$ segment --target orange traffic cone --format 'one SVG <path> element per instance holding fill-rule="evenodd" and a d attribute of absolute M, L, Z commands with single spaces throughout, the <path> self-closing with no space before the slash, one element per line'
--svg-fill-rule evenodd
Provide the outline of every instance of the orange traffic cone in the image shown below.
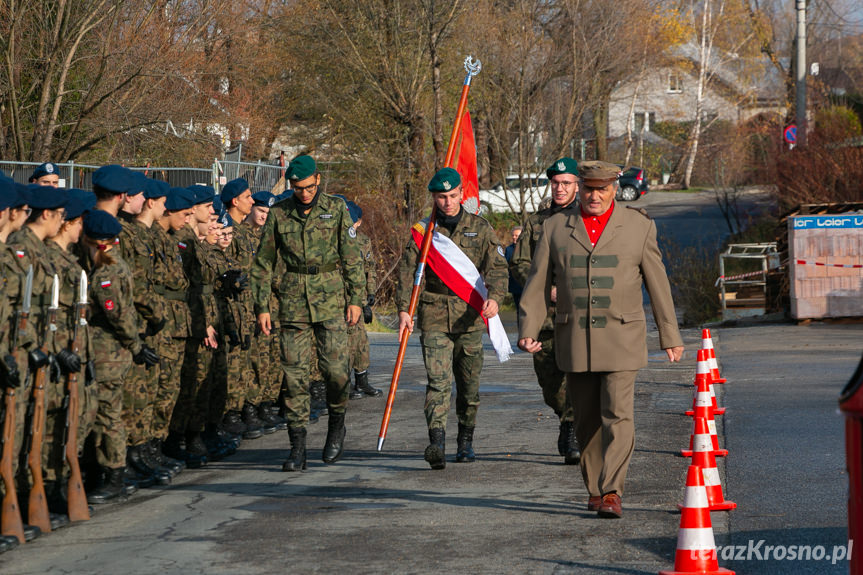
<path fill-rule="evenodd" d="M 712 405 L 708 388 L 707 377 L 696 377 L 698 388 L 694 411 L 695 420 L 692 433 L 690 438 L 689 449 L 685 449 L 680 452 L 683 457 L 692 457 L 694 451 L 693 448 L 699 438 L 697 429 L 695 425 L 698 418 L 703 418 L 707 421 L 708 434 L 714 457 L 722 457 L 728 454 L 727 450 L 719 448 L 718 437 L 716 431 L 715 421 L 713 414 Z"/>
<path fill-rule="evenodd" d="M 679 529 L 673 571 L 660 571 L 658 575 L 706 575 L 719 574 L 734 575 L 734 571 L 718 567 L 717 554 L 706 492 L 701 469 L 695 465 L 690 465 L 687 474 L 686 487 Z"/>
<path fill-rule="evenodd" d="M 694 446 L 694 452 L 692 458 L 692 465 L 697 465 L 702 469 L 704 483 L 707 495 L 710 511 L 718 511 L 735 509 L 738 504 L 725 500 L 715 458 L 712 452 L 711 443 L 708 439 L 709 433 L 707 422 L 704 418 L 696 418 L 695 427 L 695 432 L 697 439 Z"/>
<path fill-rule="evenodd" d="M 721 377 L 718 368 L 718 363 L 709 329 L 702 329 L 702 349 L 706 350 L 708 359 L 711 376 L 713 380 L 713 383 L 724 384 L 727 380 Z"/>
<path fill-rule="evenodd" d="M 693 408 L 685 412 L 687 416 L 694 416 L 695 404 L 698 389 L 698 378 L 702 377 L 708 381 L 708 386 L 711 397 L 711 401 L 713 413 L 721 415 L 725 413 L 726 409 L 722 407 L 718 407 L 714 388 L 707 359 L 707 351 L 702 349 L 697 351 L 697 360 L 695 386 L 695 390 L 693 396 Z"/>

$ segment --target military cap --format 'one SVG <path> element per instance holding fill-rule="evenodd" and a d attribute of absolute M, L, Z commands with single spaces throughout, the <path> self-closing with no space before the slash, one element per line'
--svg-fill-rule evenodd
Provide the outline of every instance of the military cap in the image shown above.
<path fill-rule="evenodd" d="M 14 182 L 14 188 L 16 192 L 16 196 L 11 205 L 9 206 L 12 208 L 19 208 L 23 206 L 28 205 L 30 200 L 30 196 L 27 185 L 16 182 Z"/>
<path fill-rule="evenodd" d="M 431 192 L 448 192 L 453 190 L 461 184 L 461 178 L 458 172 L 454 168 L 446 167 L 437 171 L 428 184 L 428 190 Z"/>
<path fill-rule="evenodd" d="M 147 182 L 151 179 L 142 172 L 130 170 L 132 176 L 129 188 L 127 192 L 127 196 L 135 196 L 145 191 L 147 186 Z"/>
<path fill-rule="evenodd" d="M 579 169 L 580 178 L 588 185 L 605 185 L 617 180 L 620 174 L 620 169 L 617 165 L 604 161 L 595 160 L 591 161 L 585 161 L 580 164 Z"/>
<path fill-rule="evenodd" d="M 347 201 L 347 205 L 348 211 L 354 223 L 355 223 L 362 217 L 363 211 L 355 202 L 351 201 Z"/>
<path fill-rule="evenodd" d="M 294 181 L 300 181 L 316 174 L 317 173 L 316 162 L 311 156 L 306 155 L 302 155 L 291 160 L 284 176 L 289 180 Z"/>
<path fill-rule="evenodd" d="M 55 164 L 50 162 L 46 162 L 41 164 L 35 168 L 29 179 L 31 182 L 43 176 L 55 174 L 59 176 L 59 167 Z"/>
<path fill-rule="evenodd" d="M 186 188 L 171 188 L 168 193 L 165 205 L 166 210 L 173 211 L 185 210 L 194 206 L 196 197 L 194 192 Z"/>
<path fill-rule="evenodd" d="M 125 193 L 129 193 L 131 189 L 135 187 L 134 174 L 131 170 L 119 165 L 108 165 L 99 168 L 93 174 L 93 187 L 95 191 L 102 191 L 117 195 Z"/>
<path fill-rule="evenodd" d="M 205 203 L 212 203 L 215 196 L 215 191 L 213 187 L 204 185 L 196 185 L 198 184 L 187 187 L 187 189 L 193 192 L 195 198 L 193 206 Z"/>
<path fill-rule="evenodd" d="M 213 199 L 213 209 L 216 214 L 221 215 L 225 210 L 224 204 L 221 199 L 217 194 Z"/>
<path fill-rule="evenodd" d="M 147 184 L 144 190 L 145 199 L 155 199 L 167 196 L 170 187 L 168 183 L 163 181 L 151 178 L 148 178 Z"/>
<path fill-rule="evenodd" d="M 234 221 L 230 214 L 225 212 L 218 218 L 217 222 L 224 228 L 233 227 Z"/>
<path fill-rule="evenodd" d="M 69 201 L 65 207 L 65 220 L 67 221 L 75 219 L 82 216 L 85 212 L 94 208 L 96 203 L 96 196 L 91 192 L 76 188 L 68 189 Z"/>
<path fill-rule="evenodd" d="M 11 207 L 18 194 L 15 188 L 14 182 L 10 179 L 0 175 L 0 211 L 4 210 Z"/>
<path fill-rule="evenodd" d="M 69 199 L 68 190 L 61 188 L 56 188 L 48 186 L 41 186 L 37 184 L 29 184 L 27 188 L 29 199 L 28 205 L 32 208 L 37 209 L 58 209 L 65 206 Z"/>
<path fill-rule="evenodd" d="M 546 174 L 549 179 L 557 175 L 564 174 L 570 174 L 578 176 L 579 175 L 577 162 L 573 159 L 569 157 L 562 157 L 555 162 L 546 170 Z"/>
<path fill-rule="evenodd" d="M 271 193 L 267 191 L 260 191 L 252 194 L 255 206 L 264 207 L 270 207 L 276 202 L 276 197 Z"/>
<path fill-rule="evenodd" d="M 122 227 L 119 221 L 111 214 L 102 210 L 92 210 L 84 213 L 83 220 L 83 229 L 84 235 L 91 239 L 100 240 L 105 240 L 113 238 L 119 235 L 122 231 Z"/>
<path fill-rule="evenodd" d="M 247 180 L 243 178 L 237 178 L 230 181 L 224 186 L 222 187 L 221 194 L 221 200 L 225 205 L 229 206 L 232 200 L 239 196 L 244 192 L 250 188 Z"/>

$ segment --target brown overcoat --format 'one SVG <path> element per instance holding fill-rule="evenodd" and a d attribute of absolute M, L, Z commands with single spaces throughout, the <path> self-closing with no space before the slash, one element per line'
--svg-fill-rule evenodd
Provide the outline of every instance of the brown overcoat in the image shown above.
<path fill-rule="evenodd" d="M 642 285 L 646 285 L 660 337 L 660 347 L 664 349 L 683 345 L 678 327 L 669 284 L 656 239 L 656 225 L 643 211 L 616 205 L 596 246 L 591 246 L 577 201 L 569 208 L 545 220 L 533 259 L 530 274 L 523 291 L 519 312 L 520 338 L 537 338 L 549 305 L 547 286 L 557 285 L 557 303 L 554 328 L 557 365 L 564 372 L 604 372 L 636 370 L 647 365 L 646 323 L 642 297 Z"/>

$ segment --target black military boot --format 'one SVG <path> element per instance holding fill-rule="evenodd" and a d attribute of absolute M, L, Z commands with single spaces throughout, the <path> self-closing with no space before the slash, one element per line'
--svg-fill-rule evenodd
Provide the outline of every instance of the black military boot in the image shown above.
<path fill-rule="evenodd" d="M 140 446 L 131 446 L 127 448 L 127 455 L 126 459 L 127 467 L 127 473 L 130 469 L 136 474 L 135 477 L 141 487 L 149 483 L 149 487 L 155 484 L 154 470 L 145 461 Z"/>
<path fill-rule="evenodd" d="M 49 517 L 52 531 L 69 525 L 70 521 L 68 515 L 68 505 L 66 501 L 65 492 L 66 483 L 61 481 L 45 481 L 44 484 L 45 495 L 49 511 Z"/>
<path fill-rule="evenodd" d="M 326 395 L 326 383 L 322 381 L 315 381 L 310 384 L 310 409 L 316 411 L 319 416 L 324 416 L 328 415 L 328 407 Z"/>
<path fill-rule="evenodd" d="M 430 464 L 431 468 L 437 470 L 444 469 L 446 465 L 445 454 L 445 430 L 442 428 L 433 428 L 429 430 L 429 437 L 430 443 L 425 450 L 424 457 L 426 461 Z"/>
<path fill-rule="evenodd" d="M 376 397 L 382 395 L 382 390 L 372 387 L 368 382 L 368 371 L 365 370 L 361 372 L 355 372 L 355 389 L 364 394 L 372 397 Z"/>
<path fill-rule="evenodd" d="M 243 434 L 243 439 L 255 439 L 261 437 L 264 433 L 262 426 L 262 422 L 258 419 L 254 405 L 247 403 L 243 405 L 242 414 L 242 421 L 246 428 L 245 432 Z M 273 429 L 270 433 L 276 430 Z"/>
<path fill-rule="evenodd" d="M 243 422 L 240 412 L 235 410 L 227 411 L 223 417 L 220 427 L 223 431 L 234 436 L 243 437 L 247 430 L 246 426 Z"/>
<path fill-rule="evenodd" d="M 87 494 L 87 501 L 91 504 L 104 504 L 120 498 L 124 495 L 124 483 L 125 467 L 117 468 L 105 468 L 105 478 L 102 486 L 96 490 Z"/>
<path fill-rule="evenodd" d="M 150 476 L 139 476 L 135 470 L 128 466 L 124 468 L 123 477 L 123 495 L 130 496 L 137 492 L 139 489 L 151 487 L 155 484 L 155 480 Z"/>
<path fill-rule="evenodd" d="M 162 452 L 163 440 L 153 438 L 148 445 L 148 452 L 152 459 L 162 468 L 168 470 L 172 478 L 176 476 L 187 468 L 185 462 L 167 456 Z"/>
<path fill-rule="evenodd" d="M 283 463 L 282 470 L 288 472 L 302 471 L 306 470 L 306 442 L 307 432 L 306 428 L 289 428 L 288 430 L 291 446 L 291 451 L 287 460 Z"/>
<path fill-rule="evenodd" d="M 349 399 L 352 400 L 361 399 L 366 395 L 358 389 L 357 384 L 357 379 L 355 376 L 354 382 L 350 385 L 349 394 Z"/>
<path fill-rule="evenodd" d="M 200 467 L 206 464 L 208 452 L 207 448 L 203 441 L 199 432 L 186 432 L 186 442 L 187 464 L 193 467 Z M 192 460 L 196 461 L 194 465 L 190 463 Z"/>
<path fill-rule="evenodd" d="M 219 461 L 226 457 L 230 456 L 236 452 L 236 446 L 224 440 L 219 434 L 216 425 L 208 424 L 201 436 L 207 451 L 208 461 Z"/>
<path fill-rule="evenodd" d="M 273 407 L 273 403 L 266 401 L 260 403 L 258 407 L 258 415 L 260 419 L 275 427 L 276 430 L 287 430 L 287 420 L 279 416 L 277 412 Z"/>
<path fill-rule="evenodd" d="M 167 456 L 184 462 L 188 468 L 192 469 L 201 467 L 205 464 L 206 460 L 199 457 L 190 455 L 186 447 L 185 437 L 176 432 L 170 432 L 162 447 L 163 453 Z"/>
<path fill-rule="evenodd" d="M 475 455 L 472 446 L 474 427 L 470 427 L 459 423 L 458 428 L 456 462 L 475 462 Z"/>
<path fill-rule="evenodd" d="M 170 485 L 171 481 L 179 472 L 158 457 L 152 441 L 137 446 L 144 464 L 152 470 L 156 484 L 161 485 Z M 185 469 L 185 464 L 182 464 L 182 468 Z"/>
<path fill-rule="evenodd" d="M 344 448 L 344 440 L 346 433 L 346 429 L 344 424 L 345 414 L 330 414 L 328 420 L 328 431 L 322 455 L 322 460 L 326 463 L 331 464 L 336 462 L 342 456 Z"/>
<path fill-rule="evenodd" d="M 560 433 L 563 438 L 563 449 L 564 463 L 567 465 L 576 465 L 580 463 L 581 454 L 576 435 L 574 422 L 562 422 L 560 425 Z"/>

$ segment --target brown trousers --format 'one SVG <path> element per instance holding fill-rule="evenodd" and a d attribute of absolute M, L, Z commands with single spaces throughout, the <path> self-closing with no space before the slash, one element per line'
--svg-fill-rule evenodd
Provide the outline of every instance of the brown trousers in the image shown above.
<path fill-rule="evenodd" d="M 618 372 L 579 372 L 567 374 L 567 392 L 571 405 L 579 407 L 575 410 L 575 422 L 577 439 L 582 449 L 581 468 L 584 481 L 590 496 L 598 496 L 613 492 L 623 496 L 625 478 L 634 448 L 634 385 L 637 371 L 622 371 Z"/>

